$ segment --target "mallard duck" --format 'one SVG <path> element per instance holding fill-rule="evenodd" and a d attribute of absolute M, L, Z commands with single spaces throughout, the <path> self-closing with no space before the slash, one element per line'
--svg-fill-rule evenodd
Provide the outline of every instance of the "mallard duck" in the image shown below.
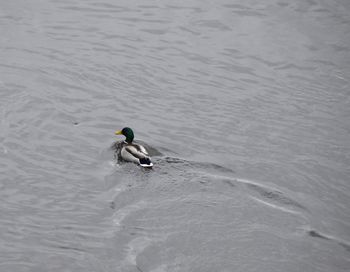
<path fill-rule="evenodd" d="M 131 128 L 126 127 L 121 130 L 114 133 L 117 135 L 123 135 L 127 138 L 124 141 L 118 144 L 119 148 L 118 149 L 118 156 L 125 161 L 132 162 L 136 163 L 143 167 L 147 167 L 149 168 L 153 166 L 153 163 L 152 163 L 149 155 L 145 147 L 139 144 L 135 143 L 133 143 L 134 138 L 134 134 Z"/>

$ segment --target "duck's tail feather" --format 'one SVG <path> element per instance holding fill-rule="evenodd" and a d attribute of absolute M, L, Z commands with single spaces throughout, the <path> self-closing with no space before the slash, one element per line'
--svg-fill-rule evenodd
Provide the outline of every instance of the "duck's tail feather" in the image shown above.
<path fill-rule="evenodd" d="M 139 162 L 142 167 L 152 167 L 153 165 L 153 164 L 150 159 L 151 158 L 146 157 L 145 158 L 141 158 L 140 157 Z"/>

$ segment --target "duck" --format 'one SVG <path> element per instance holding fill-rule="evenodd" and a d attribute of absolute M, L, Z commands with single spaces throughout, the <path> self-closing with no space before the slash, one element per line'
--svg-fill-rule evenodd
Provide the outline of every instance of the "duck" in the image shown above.
<path fill-rule="evenodd" d="M 118 157 L 125 161 L 129 162 L 133 162 L 145 168 L 152 168 L 153 164 L 151 161 L 150 155 L 144 146 L 140 144 L 133 142 L 134 138 L 134 133 L 132 129 L 128 127 L 125 127 L 121 130 L 115 131 L 115 135 L 123 135 L 126 137 L 124 141 L 118 143 Z"/>

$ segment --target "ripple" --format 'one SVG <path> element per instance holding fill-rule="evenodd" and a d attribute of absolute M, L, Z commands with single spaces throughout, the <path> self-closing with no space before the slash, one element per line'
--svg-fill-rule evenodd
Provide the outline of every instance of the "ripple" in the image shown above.
<path fill-rule="evenodd" d="M 315 230 L 310 230 L 307 232 L 309 236 L 314 238 L 318 238 L 331 241 L 336 243 L 343 247 L 346 251 L 350 252 L 350 243 L 346 242 L 347 241 L 342 241 L 336 238 L 329 236 L 326 235 L 319 232 Z"/>
<path fill-rule="evenodd" d="M 264 187 L 260 185 L 250 183 L 246 183 L 246 186 L 253 191 L 257 192 L 264 202 L 269 203 L 272 205 L 271 202 L 273 203 L 273 202 L 277 203 L 283 207 L 288 207 L 294 210 L 296 209 L 298 210 L 302 210 L 307 211 L 307 209 L 296 201 L 286 196 L 281 192 L 273 189 Z M 279 207 L 274 205 L 273 205 L 275 207 Z"/>

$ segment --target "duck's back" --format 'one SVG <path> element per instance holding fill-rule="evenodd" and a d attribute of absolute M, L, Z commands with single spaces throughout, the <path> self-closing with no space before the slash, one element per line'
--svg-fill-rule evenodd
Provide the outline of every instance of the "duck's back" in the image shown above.
<path fill-rule="evenodd" d="M 114 147 L 118 156 L 118 160 L 122 160 L 132 162 L 139 164 L 144 167 L 152 167 L 153 164 L 152 164 L 148 153 L 144 146 L 140 144 L 134 142 L 132 143 L 127 143 L 124 141 L 122 142 L 118 142 L 114 144 Z"/>
<path fill-rule="evenodd" d="M 126 161 L 129 161 L 139 163 L 139 160 L 144 158 L 148 156 L 148 154 L 146 150 L 142 146 L 132 143 L 134 144 L 126 144 L 122 147 L 121 152 L 121 158 Z"/>

